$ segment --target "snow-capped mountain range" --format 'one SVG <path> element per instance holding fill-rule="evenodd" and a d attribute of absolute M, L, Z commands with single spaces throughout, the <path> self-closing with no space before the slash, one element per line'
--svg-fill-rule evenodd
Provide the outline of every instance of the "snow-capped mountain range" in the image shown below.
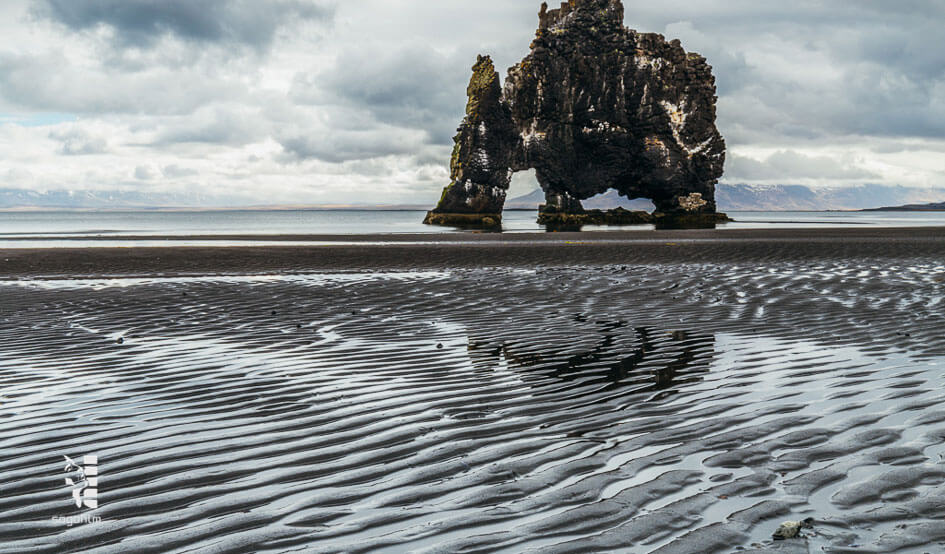
<path fill-rule="evenodd" d="M 856 210 L 911 204 L 922 204 L 945 201 L 945 188 L 920 188 L 869 184 L 846 187 L 811 187 L 800 185 L 773 185 L 719 184 L 717 188 L 717 203 L 720 211 L 801 211 Z M 607 209 L 619 206 L 629 209 L 652 210 L 652 206 L 648 200 L 627 201 L 614 191 L 583 201 L 583 205 L 589 209 Z M 516 209 L 532 209 L 545 200 L 541 189 L 530 194 L 509 200 L 505 207 Z"/>
<path fill-rule="evenodd" d="M 717 188 L 717 203 L 721 211 L 809 211 L 873 209 L 882 207 L 939 203 L 945 201 L 945 188 L 924 188 L 868 184 L 846 187 L 811 187 L 800 185 L 772 185 L 720 184 Z M 92 191 L 52 191 L 40 192 L 18 189 L 0 189 L 0 209 L 135 209 L 139 210 L 181 208 L 260 207 L 261 203 L 248 202 L 244 199 L 215 197 L 194 193 L 160 193 L 120 190 Z M 621 206 L 628 209 L 652 211 L 653 207 L 649 200 L 641 199 L 627 201 L 613 190 L 582 202 L 587 209 L 607 209 Z M 531 193 L 507 200 L 506 209 L 536 209 L 544 200 L 544 195 L 539 188 Z M 429 209 L 426 205 L 375 206 L 351 203 L 345 208 Z M 321 206 L 299 204 L 298 207 L 317 208 Z"/>

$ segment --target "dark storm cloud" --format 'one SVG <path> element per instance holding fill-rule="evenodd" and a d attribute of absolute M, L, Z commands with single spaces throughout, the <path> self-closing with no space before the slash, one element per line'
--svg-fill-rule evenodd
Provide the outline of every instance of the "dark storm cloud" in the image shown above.
<path fill-rule="evenodd" d="M 632 28 L 682 39 L 686 49 L 703 53 L 714 67 L 720 99 L 720 125 L 732 145 L 797 145 L 841 136 L 945 138 L 945 107 L 942 102 L 944 57 L 934 47 L 945 3 L 913 1 L 907 6 L 877 1 L 853 4 L 804 0 L 790 4 L 742 0 L 710 1 L 669 0 L 661 3 L 626 1 L 627 24 Z M 477 51 L 511 64 L 521 56 L 536 22 L 528 13 L 516 13 L 514 19 L 495 20 L 495 35 L 504 37 L 500 43 L 469 48 L 466 36 L 457 36 L 457 47 L 448 56 L 429 44 L 399 41 L 373 45 L 364 43 L 341 50 L 334 66 L 298 76 L 289 98 L 328 111 L 339 105 L 368 112 L 381 125 L 424 130 L 430 144 L 448 145 L 462 114 L 470 62 Z M 844 178 L 857 174 L 856 168 L 825 168 L 829 174 Z M 464 25 L 453 18 L 434 23 L 461 31 Z M 326 156 L 320 150 L 295 147 L 298 155 Z M 769 170 L 785 169 L 775 163 L 767 163 Z M 368 147 L 361 153 L 368 156 L 377 150 Z M 397 153 L 400 146 L 392 143 L 390 153 Z M 348 148 L 345 157 L 357 154 Z"/>
<path fill-rule="evenodd" d="M 243 99 L 247 96 L 246 85 L 236 76 L 209 76 L 207 69 L 196 67 L 178 68 L 156 67 L 146 72 L 126 72 L 107 67 L 82 67 L 63 63 L 62 58 L 53 53 L 37 54 L 0 52 L 0 97 L 14 104 L 41 111 L 88 114 L 117 113 L 129 113 L 153 115 L 185 114 L 207 104 Z"/>
<path fill-rule="evenodd" d="M 634 28 L 665 33 L 669 38 L 681 38 L 685 48 L 703 53 L 714 67 L 722 103 L 719 116 L 724 127 L 757 143 L 845 135 L 945 138 L 945 108 L 942 104 L 945 84 L 945 60 L 937 46 L 942 22 L 945 18 L 945 3 L 933 0 L 842 2 L 805 0 L 789 3 L 759 2 L 743 0 L 698 2 L 667 0 L 658 4 L 627 1 L 627 23 Z"/>
<path fill-rule="evenodd" d="M 349 50 L 341 53 L 333 67 L 316 74 L 298 74 L 289 95 L 292 100 L 302 104 L 329 106 L 333 105 L 366 110 L 381 124 L 421 130 L 427 133 L 431 143 L 440 144 L 449 143 L 463 115 L 466 82 L 469 78 L 471 62 L 464 57 L 443 55 L 425 44 L 406 44 L 393 48 L 389 45 Z"/>
<path fill-rule="evenodd" d="M 256 110 L 242 109 L 238 106 L 218 106 L 211 108 L 201 109 L 186 117 L 165 119 L 166 125 L 157 135 L 151 146 L 164 146 L 183 143 L 197 143 L 240 146 L 257 142 L 265 139 L 269 132 L 269 122 Z"/>
<path fill-rule="evenodd" d="M 413 155 L 424 147 L 422 135 L 391 129 L 386 129 L 379 132 L 375 129 L 363 130 L 341 130 L 335 129 L 328 133 L 290 133 L 277 137 L 286 154 L 284 161 L 290 162 L 311 159 L 334 163 L 362 160 L 369 160 L 388 156 Z"/>
<path fill-rule="evenodd" d="M 148 47 L 162 36 L 170 34 L 185 40 L 200 42 L 220 42 L 240 44 L 261 48 L 267 47 L 280 27 L 290 22 L 308 19 L 328 19 L 333 11 L 329 6 L 311 1 L 291 0 L 42 0 L 35 11 L 39 15 L 60 23 L 71 29 L 78 31 L 105 26 L 113 29 L 116 41 L 125 46 Z"/>

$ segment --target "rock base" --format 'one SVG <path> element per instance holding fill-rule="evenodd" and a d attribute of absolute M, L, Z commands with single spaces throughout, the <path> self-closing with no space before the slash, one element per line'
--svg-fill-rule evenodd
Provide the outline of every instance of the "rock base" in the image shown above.
<path fill-rule="evenodd" d="M 630 211 L 620 208 L 610 210 L 589 210 L 577 213 L 560 212 L 541 208 L 537 223 L 551 227 L 579 227 L 583 225 L 623 225 L 646 224 L 654 223 L 654 216 L 644 211 Z"/>
<path fill-rule="evenodd" d="M 580 230 L 582 226 L 589 225 L 617 226 L 624 225 L 654 224 L 659 229 L 690 229 L 713 228 L 718 224 L 734 221 L 723 213 L 656 213 L 652 214 L 642 211 L 630 211 L 620 208 L 605 211 L 601 210 L 588 210 L 580 212 L 570 212 L 558 211 L 554 207 L 542 206 L 539 212 L 538 223 L 545 226 L 551 230 Z"/>
<path fill-rule="evenodd" d="M 442 213 L 431 211 L 426 214 L 423 224 L 455 227 L 493 229 L 501 229 L 502 215 L 497 213 L 491 213 L 487 214 L 481 213 Z"/>
<path fill-rule="evenodd" d="M 714 228 L 717 224 L 735 221 L 723 213 L 658 213 L 651 214 L 644 211 L 631 211 L 620 208 L 609 210 L 588 210 L 578 213 L 560 212 L 552 208 L 543 207 L 539 212 L 538 223 L 545 226 L 550 230 L 578 230 L 587 225 L 613 226 L 628 225 L 653 224 L 659 229 L 691 229 Z M 423 224 L 453 227 L 500 230 L 502 223 L 502 213 L 445 213 L 429 211 L 424 219 Z"/>
<path fill-rule="evenodd" d="M 735 221 L 725 214 L 718 212 L 712 213 L 657 213 L 653 214 L 655 224 L 657 229 L 713 229 L 719 224 Z"/>

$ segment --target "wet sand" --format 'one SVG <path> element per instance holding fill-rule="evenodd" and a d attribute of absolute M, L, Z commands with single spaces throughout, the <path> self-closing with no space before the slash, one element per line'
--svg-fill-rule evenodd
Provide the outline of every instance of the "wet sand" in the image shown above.
<path fill-rule="evenodd" d="M 152 248 L 102 248 L 0 249 L 0 279 L 43 277 L 189 275 L 236 275 L 258 273 L 296 273 L 338 271 L 404 271 L 494 267 L 535 268 L 690 262 L 751 263 L 875 258 L 887 260 L 938 257 L 945 259 L 945 228 L 923 228 L 750 230 L 566 233 L 465 234 L 413 235 L 407 234 L 340 236 L 334 235 L 146 237 L 150 240 L 168 240 L 168 246 Z M 315 246 L 222 246 L 228 241 L 316 242 Z M 174 240 L 220 240 L 221 247 L 173 247 Z"/>
<path fill-rule="evenodd" d="M 18 251 L 0 252 L 0 461 L 0 552 L 270 551 L 277 552 L 936 552 L 945 548 L 945 310 L 945 231 L 897 229 L 583 235 L 443 236 L 428 244 L 402 236 L 400 245 L 342 245 L 322 247 Z M 99 523 L 66 527 L 51 518 L 80 514 L 63 484 L 62 457 L 91 453 L 101 458 Z M 816 519 L 803 539 L 774 542 L 770 536 L 783 519 Z"/>

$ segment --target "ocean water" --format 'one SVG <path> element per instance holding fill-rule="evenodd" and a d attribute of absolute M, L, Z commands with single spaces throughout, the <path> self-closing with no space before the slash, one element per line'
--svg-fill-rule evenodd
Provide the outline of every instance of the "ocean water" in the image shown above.
<path fill-rule="evenodd" d="M 62 212 L 50 211 L 0 212 L 0 248 L 75 246 L 102 246 L 127 243 L 130 237 L 136 237 L 135 244 L 167 244 L 167 238 L 188 237 L 188 243 L 195 243 L 194 239 L 228 235 L 253 236 L 252 243 L 264 242 L 267 236 L 290 235 L 339 235 L 471 232 L 467 230 L 423 225 L 424 211 L 385 211 L 353 210 L 319 211 L 312 210 L 266 211 L 243 210 L 239 211 L 198 211 L 176 212 L 141 211 L 103 212 Z M 736 222 L 718 226 L 721 229 L 772 228 L 945 226 L 945 212 L 731 212 Z M 546 231 L 544 227 L 536 223 L 537 211 L 507 211 L 504 215 L 503 232 L 509 233 Z M 650 231 L 654 227 L 650 225 L 608 227 L 586 226 L 585 231 L 630 230 Z M 171 240 L 171 244 L 180 244 L 181 240 Z"/>

